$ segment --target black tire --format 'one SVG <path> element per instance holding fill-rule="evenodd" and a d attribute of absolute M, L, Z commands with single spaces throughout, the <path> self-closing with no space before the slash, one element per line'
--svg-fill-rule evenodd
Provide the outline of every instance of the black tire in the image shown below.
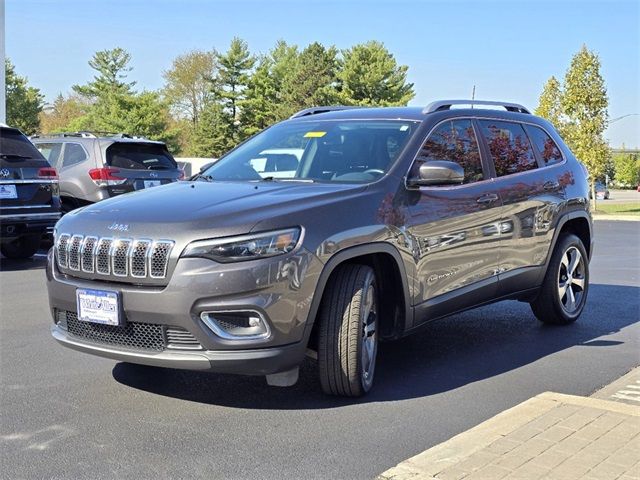
<path fill-rule="evenodd" d="M 544 324 L 565 325 L 576 321 L 582 312 L 587 299 L 589 283 L 589 260 L 584 246 L 580 238 L 572 234 L 563 234 L 559 238 L 551 258 L 539 295 L 530 305 L 535 316 Z M 582 262 L 576 265 L 572 275 L 569 272 L 567 264 L 571 264 L 573 258 L 581 259 L 575 255 L 576 250 L 580 255 Z M 568 284 L 565 295 L 561 295 L 562 288 Z M 582 287 L 578 286 L 582 282 Z"/>
<path fill-rule="evenodd" d="M 0 251 L 6 258 L 13 259 L 23 259 L 31 257 L 38 251 L 42 237 L 41 233 L 36 235 L 24 235 L 10 242 L 4 243 L 0 246 Z"/>
<path fill-rule="evenodd" d="M 318 368 L 322 389 L 326 394 L 352 397 L 361 396 L 371 389 L 374 377 L 378 335 L 378 322 L 377 317 L 379 296 L 376 289 L 375 274 L 371 266 L 348 264 L 339 267 L 333 274 L 324 294 L 319 314 Z"/>

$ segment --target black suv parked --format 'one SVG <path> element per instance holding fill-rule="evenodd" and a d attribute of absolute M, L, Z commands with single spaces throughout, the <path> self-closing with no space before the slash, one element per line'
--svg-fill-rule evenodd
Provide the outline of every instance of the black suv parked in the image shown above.
<path fill-rule="evenodd" d="M 298 379 L 298 366 L 308 352 L 317 359 L 322 390 L 330 394 L 356 396 L 367 392 L 373 385 L 378 341 L 403 337 L 432 320 L 504 298 L 530 302 L 535 316 L 544 323 L 565 324 L 575 321 L 584 308 L 588 290 L 589 264 L 593 243 L 586 172 L 550 124 L 516 104 L 474 101 L 473 108 L 451 108 L 470 101 L 440 101 L 423 108 L 367 108 L 325 107 L 306 110 L 244 142 L 191 181 L 172 184 L 102 202 L 65 216 L 57 226 L 55 246 L 49 254 L 48 291 L 54 320 L 53 335 L 63 346 L 124 361 L 167 367 L 262 375 L 273 385 L 290 385 Z M 271 157 L 281 162 L 284 168 L 267 169 Z M 482 109 L 487 104 L 505 109 Z"/>
<path fill-rule="evenodd" d="M 6 258 L 29 258 L 37 252 L 43 235 L 48 231 L 52 231 L 56 222 L 60 217 L 60 202 L 58 190 L 58 179 L 56 171 L 25 136 L 19 130 L 0 124 L 0 250 Z"/>

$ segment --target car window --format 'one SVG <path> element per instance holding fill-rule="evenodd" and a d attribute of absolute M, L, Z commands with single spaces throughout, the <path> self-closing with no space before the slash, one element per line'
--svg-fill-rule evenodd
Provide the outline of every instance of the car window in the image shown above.
<path fill-rule="evenodd" d="M 526 171 L 537 168 L 537 163 L 531 145 L 522 125 L 517 123 L 491 120 L 481 120 L 480 123 L 483 135 L 486 139 L 495 168 L 498 177 Z"/>
<path fill-rule="evenodd" d="M 42 155 L 28 138 L 18 130 L 12 128 L 0 127 L 0 155 L 3 161 L 28 160 L 36 160 L 41 161 L 44 159 Z"/>
<path fill-rule="evenodd" d="M 177 168 L 177 164 L 164 145 L 160 144 L 147 143 L 117 142 L 108 147 L 106 151 L 106 159 L 109 166 L 126 169 L 143 170 L 169 170 Z"/>
<path fill-rule="evenodd" d="M 88 157 L 84 149 L 80 144 L 74 143 L 65 143 L 65 144 L 62 162 L 62 168 L 71 166 L 79 163 L 83 161 Z"/>
<path fill-rule="evenodd" d="M 62 143 L 37 143 L 36 147 L 48 161 L 51 166 L 57 168 L 61 150 L 62 150 Z"/>
<path fill-rule="evenodd" d="M 333 182 L 368 183 L 381 177 L 393 165 L 402 149 L 415 130 L 416 122 L 393 120 L 320 120 L 312 121 L 287 122 L 268 128 L 226 155 L 202 174 L 217 181 L 256 181 L 281 179 L 291 181 L 303 180 L 321 182 Z"/>
<path fill-rule="evenodd" d="M 525 127 L 530 139 L 546 165 L 551 165 L 562 161 L 563 159 L 562 153 L 557 145 L 554 141 L 542 128 L 531 125 L 526 125 Z"/>
<path fill-rule="evenodd" d="M 484 179 L 479 148 L 471 120 L 463 119 L 461 120 L 453 120 L 442 123 L 431 133 L 423 145 L 417 158 L 417 163 L 433 161 L 449 161 L 457 163 L 464 169 L 464 183 L 471 183 Z"/>

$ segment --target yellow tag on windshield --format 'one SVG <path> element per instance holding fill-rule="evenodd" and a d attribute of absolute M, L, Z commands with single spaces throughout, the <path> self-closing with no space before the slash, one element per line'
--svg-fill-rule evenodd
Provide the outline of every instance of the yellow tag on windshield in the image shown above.
<path fill-rule="evenodd" d="M 309 131 L 311 132 L 307 132 L 304 136 L 306 138 L 319 138 L 325 136 L 327 132 L 321 131 Z"/>

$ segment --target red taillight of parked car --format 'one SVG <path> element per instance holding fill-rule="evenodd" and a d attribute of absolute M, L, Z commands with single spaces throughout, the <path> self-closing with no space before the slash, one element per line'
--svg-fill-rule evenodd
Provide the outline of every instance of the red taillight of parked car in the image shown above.
<path fill-rule="evenodd" d="M 40 179 L 56 180 L 58 179 L 58 175 L 56 169 L 52 167 L 44 167 L 39 169 L 37 173 L 37 177 Z"/>
<path fill-rule="evenodd" d="M 119 170 L 114 168 L 108 167 L 103 167 L 105 168 L 92 169 L 88 172 L 90 177 L 96 185 L 101 186 L 108 186 L 119 185 L 125 182 L 126 179 L 118 176 L 115 174 L 119 173 Z"/>

